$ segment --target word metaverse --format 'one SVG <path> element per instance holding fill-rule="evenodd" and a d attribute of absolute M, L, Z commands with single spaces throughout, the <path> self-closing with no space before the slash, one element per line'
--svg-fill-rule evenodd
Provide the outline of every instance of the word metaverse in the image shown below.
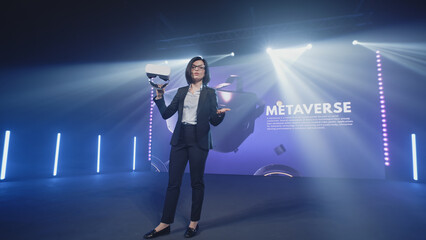
<path fill-rule="evenodd" d="M 284 105 L 279 103 L 272 106 L 267 106 L 266 111 L 266 116 L 282 115 L 313 114 L 318 114 L 339 113 L 351 113 L 351 102 L 344 102 L 324 103 L 302 104 L 294 104 Z"/>

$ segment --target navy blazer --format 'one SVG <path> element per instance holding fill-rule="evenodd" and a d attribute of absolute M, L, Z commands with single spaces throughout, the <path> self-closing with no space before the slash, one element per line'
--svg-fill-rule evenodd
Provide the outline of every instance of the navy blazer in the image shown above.
<path fill-rule="evenodd" d="M 212 149 L 212 143 L 210 131 L 210 123 L 214 126 L 218 125 L 224 120 L 225 113 L 217 114 L 218 105 L 216 93 L 215 89 L 203 85 L 200 95 L 197 110 L 196 139 L 200 148 L 207 150 Z M 178 144 L 182 122 L 182 117 L 184 100 L 190 87 L 188 86 L 179 88 L 175 96 L 169 106 L 166 107 L 164 97 L 158 100 L 154 100 L 164 120 L 167 119 L 174 115 L 178 110 L 178 120 L 175 127 L 170 144 L 174 146 Z"/>

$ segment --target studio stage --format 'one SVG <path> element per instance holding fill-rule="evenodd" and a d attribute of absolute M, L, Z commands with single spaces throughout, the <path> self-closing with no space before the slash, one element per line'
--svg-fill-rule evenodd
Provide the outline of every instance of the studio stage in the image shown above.
<path fill-rule="evenodd" d="M 194 239 L 328 239 L 387 239 L 426 239 L 426 184 L 377 180 L 297 178 L 264 177 L 225 175 L 205 175 L 206 191 L 199 235 Z M 43 240 L 128 239 L 140 239 L 159 222 L 167 181 L 167 173 L 136 172 L 72 177 L 62 177 L 21 181 L 0 182 L 0 240 L 37 239 Z M 185 175 L 176 217 L 171 234 L 157 239 L 182 239 L 189 217 L 191 198 L 189 175 Z"/>

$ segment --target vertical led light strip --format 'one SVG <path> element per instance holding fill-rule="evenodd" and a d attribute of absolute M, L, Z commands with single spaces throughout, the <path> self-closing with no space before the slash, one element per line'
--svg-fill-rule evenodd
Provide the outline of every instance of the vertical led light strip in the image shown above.
<path fill-rule="evenodd" d="M 6 173 L 6 169 L 8 153 L 9 144 L 10 136 L 10 132 L 8 129 L 5 133 L 5 138 L 4 142 L 3 155 L 2 160 L 1 173 L 0 180 L 4 180 L 5 178 Z"/>
<path fill-rule="evenodd" d="M 98 141 L 97 156 L 97 173 L 101 172 L 100 171 L 100 155 L 101 139 L 101 135 L 98 135 Z"/>
<path fill-rule="evenodd" d="M 150 108 L 149 123 L 149 136 L 148 153 L 148 161 L 151 161 L 151 156 L 152 138 L 152 126 L 153 112 L 154 100 L 153 102 L 154 94 L 154 90 L 155 89 L 151 88 Z"/>
<path fill-rule="evenodd" d="M 412 149 L 412 153 L 413 169 L 413 179 L 417 181 L 418 180 L 417 163 L 416 140 L 416 136 L 415 134 L 411 134 Z"/>
<path fill-rule="evenodd" d="M 380 51 L 376 51 L 377 72 L 379 89 L 380 106 L 381 112 L 381 119 L 383 146 L 383 151 L 385 163 L 386 167 L 390 165 L 389 149 L 389 140 L 386 115 L 386 110 L 385 99 L 383 83 L 382 68 L 382 62 L 381 58 Z"/>
<path fill-rule="evenodd" d="M 53 176 L 56 176 L 57 174 L 58 161 L 59 153 L 60 143 L 61 133 L 58 133 L 57 136 L 56 147 L 55 154 L 55 158 L 54 167 Z"/>
<path fill-rule="evenodd" d="M 136 135 L 134 138 L 133 156 L 133 171 L 135 171 L 135 167 L 136 155 Z"/>

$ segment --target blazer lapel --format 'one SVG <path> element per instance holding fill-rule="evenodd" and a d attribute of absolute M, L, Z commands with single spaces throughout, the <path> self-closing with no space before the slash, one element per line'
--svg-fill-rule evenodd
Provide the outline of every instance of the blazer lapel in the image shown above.
<path fill-rule="evenodd" d="M 205 101 L 207 94 L 207 90 L 206 86 L 204 86 L 201 91 L 199 100 L 197 110 L 197 115 L 199 114 L 201 107 Z"/>
<path fill-rule="evenodd" d="M 190 86 L 186 87 L 185 88 L 181 93 L 179 97 L 180 98 L 178 110 L 180 114 L 181 112 L 182 114 L 184 102 L 186 96 L 189 89 L 189 87 Z M 182 120 L 180 119 L 181 117 L 181 113 L 179 116 L 179 120 Z"/>

